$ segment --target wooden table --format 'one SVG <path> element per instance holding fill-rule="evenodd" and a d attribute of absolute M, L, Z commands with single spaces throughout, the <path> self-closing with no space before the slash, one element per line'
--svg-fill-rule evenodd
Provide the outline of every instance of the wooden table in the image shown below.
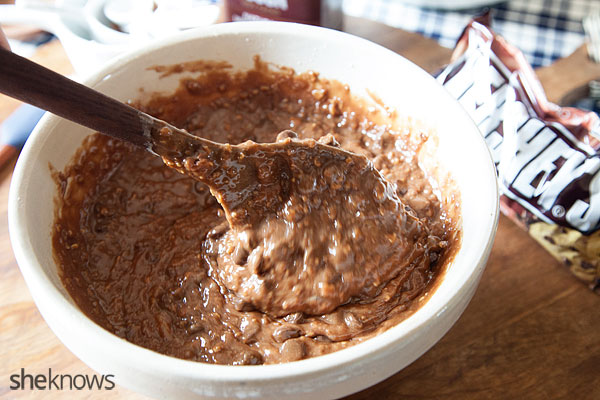
<path fill-rule="evenodd" d="M 542 399 L 552 398 L 587 399 L 600 399 L 600 298 L 571 276 L 569 272 L 507 218 L 501 217 L 494 247 L 488 265 L 476 294 L 461 318 L 445 337 L 423 356 L 407 368 L 381 383 L 354 395 L 351 399 L 411 399 L 434 398 L 462 399 L 469 398 L 486 399 L 513 398 Z M 27 373 L 46 373 L 50 367 L 57 374 L 90 374 L 94 373 L 63 346 L 49 329 L 34 305 L 16 264 L 10 246 L 7 227 L 7 200 L 10 172 L 3 171 L 0 177 L 0 397 L 13 398 L 25 397 L 33 393 L 10 391 L 8 377 L 25 367 Z M 450 51 L 427 39 L 375 23 L 349 18 L 346 22 L 346 30 L 375 41 L 400 53 L 429 71 L 434 71 L 448 62 Z M 588 62 L 583 47 L 570 57 L 538 72 L 551 100 L 557 101 L 568 91 L 600 76 L 600 66 Z M 113 391 L 39 392 L 34 394 L 50 398 L 68 397 L 140 399 L 144 397 L 117 386 Z M 35 57 L 37 61 L 63 73 L 70 73 L 70 67 L 58 42 L 53 42 L 41 49 Z M 19 103 L 0 96 L 0 120 L 6 117 Z"/>

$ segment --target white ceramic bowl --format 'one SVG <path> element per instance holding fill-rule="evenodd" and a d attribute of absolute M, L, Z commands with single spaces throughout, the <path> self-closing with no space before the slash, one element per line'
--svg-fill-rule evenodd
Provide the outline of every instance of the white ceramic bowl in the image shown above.
<path fill-rule="evenodd" d="M 9 224 L 11 240 L 18 264 L 37 305 L 51 329 L 74 354 L 99 373 L 114 374 L 118 384 L 155 397 L 188 398 L 335 398 L 352 393 L 381 381 L 411 363 L 440 339 L 456 321 L 473 295 L 487 260 L 496 230 L 498 214 L 498 196 L 495 171 L 489 152 L 476 127 L 459 105 L 431 76 L 400 56 L 368 41 L 336 31 L 302 25 L 268 22 L 253 22 L 216 25 L 185 33 L 121 57 L 88 79 L 85 83 L 120 100 L 136 98 L 142 86 L 148 90 L 174 90 L 179 79 L 156 79 L 156 73 L 145 69 L 151 65 L 182 62 L 199 59 L 226 60 L 239 69 L 252 68 L 252 55 L 259 54 L 263 60 L 294 68 L 298 72 L 312 70 L 350 85 L 354 93 L 361 94 L 368 88 L 388 105 L 434 129 L 438 133 L 428 161 L 424 160 L 424 166 L 439 164 L 432 172 L 450 171 L 460 193 L 462 205 L 462 245 L 443 280 L 428 302 L 408 319 L 378 336 L 353 347 L 324 356 L 280 365 L 252 366 L 218 366 L 176 359 L 136 346 L 100 328 L 80 311 L 61 284 L 52 254 L 51 233 L 54 215 L 53 200 L 57 191 L 47 165 L 62 170 L 89 131 L 81 127 L 51 115 L 44 117 L 28 141 L 19 159 L 12 181 L 9 200 Z"/>

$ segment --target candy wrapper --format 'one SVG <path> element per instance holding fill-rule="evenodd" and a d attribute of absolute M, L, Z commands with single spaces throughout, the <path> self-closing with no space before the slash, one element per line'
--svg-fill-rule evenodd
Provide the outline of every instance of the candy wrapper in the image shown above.
<path fill-rule="evenodd" d="M 497 168 L 501 197 L 501 211 L 524 229 L 557 259 L 566 264 L 575 276 L 588 284 L 595 292 L 600 293 L 600 153 L 600 122 L 597 114 L 573 108 L 561 107 L 549 102 L 533 70 L 520 51 L 489 29 L 489 16 L 483 16 L 470 23 L 459 40 L 450 64 L 436 78 L 456 97 L 477 124 L 488 145 Z"/>

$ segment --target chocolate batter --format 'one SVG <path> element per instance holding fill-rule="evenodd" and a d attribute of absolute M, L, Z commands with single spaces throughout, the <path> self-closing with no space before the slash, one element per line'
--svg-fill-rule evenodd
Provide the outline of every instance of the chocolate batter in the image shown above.
<path fill-rule="evenodd" d="M 231 143 L 275 141 L 278 131 L 291 128 L 301 137 L 285 131 L 268 155 L 246 143 L 245 167 L 211 170 L 205 159 L 167 160 L 170 165 L 233 190 L 232 182 L 245 174 L 272 191 L 259 199 L 229 189 L 230 198 L 218 197 L 228 212 L 227 216 L 205 185 L 164 165 L 160 159 L 122 142 L 99 135 L 89 137 L 71 165 L 57 176 L 60 189 L 53 243 L 65 286 L 83 311 L 103 327 L 132 342 L 172 356 L 213 363 L 237 365 L 286 362 L 324 354 L 358 343 L 400 322 L 422 303 L 460 240 L 456 224 L 439 203 L 434 182 L 419 169 L 415 155 L 420 144 L 411 142 L 394 124 L 393 116 L 369 109 L 340 83 L 323 80 L 313 73 L 298 75 L 287 69 L 272 69 L 258 61 L 254 70 L 232 74 L 225 65 L 184 81 L 173 96 L 157 95 L 137 106 L 149 113 L 211 140 Z M 365 156 L 357 158 L 346 157 L 343 152 L 315 152 L 315 139 Z M 218 156 L 239 167 L 239 153 Z"/>

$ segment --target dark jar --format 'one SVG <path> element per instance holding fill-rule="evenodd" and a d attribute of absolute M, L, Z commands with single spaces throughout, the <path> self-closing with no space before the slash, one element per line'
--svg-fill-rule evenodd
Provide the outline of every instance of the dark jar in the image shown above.
<path fill-rule="evenodd" d="M 225 17 L 226 21 L 245 21 L 266 20 L 285 21 L 317 25 L 341 30 L 343 21 L 342 8 L 342 0 L 225 0 L 224 5 Z"/>

